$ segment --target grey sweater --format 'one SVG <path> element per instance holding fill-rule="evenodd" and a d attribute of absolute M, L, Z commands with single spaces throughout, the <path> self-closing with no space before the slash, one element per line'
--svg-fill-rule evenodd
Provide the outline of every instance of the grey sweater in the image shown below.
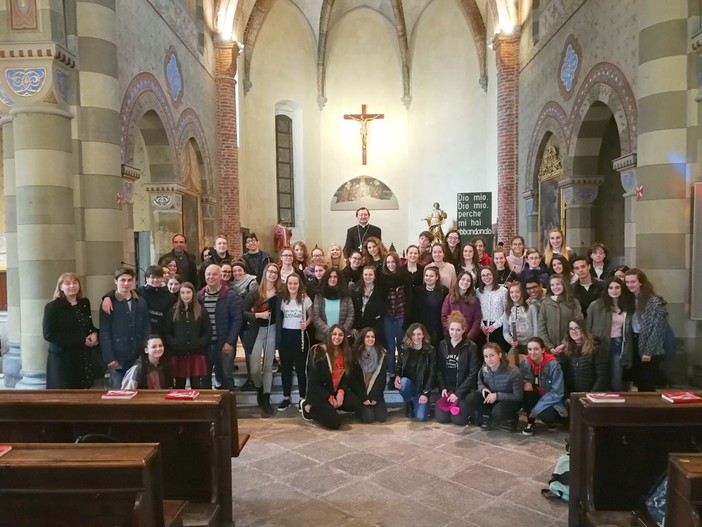
<path fill-rule="evenodd" d="M 506 366 L 501 366 L 495 371 L 484 364 L 479 371 L 477 384 L 479 392 L 487 388 L 492 392 L 497 394 L 497 401 L 513 401 L 517 402 L 523 400 L 523 382 L 521 374 L 518 368 L 510 363 Z"/>

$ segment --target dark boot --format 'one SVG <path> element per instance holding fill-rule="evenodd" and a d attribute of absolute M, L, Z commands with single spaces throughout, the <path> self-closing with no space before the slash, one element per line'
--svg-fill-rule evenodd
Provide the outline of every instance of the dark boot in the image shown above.
<path fill-rule="evenodd" d="M 261 407 L 262 411 L 262 418 L 268 418 L 274 416 L 274 411 L 271 405 L 270 400 L 270 394 L 266 392 L 263 396 L 263 403 Z"/>
<path fill-rule="evenodd" d="M 414 417 L 414 413 L 413 406 L 411 402 L 406 402 L 406 408 L 405 417 L 411 418 Z"/>
<path fill-rule="evenodd" d="M 261 386 L 256 389 L 257 393 L 257 405 L 261 408 L 263 408 L 263 387 Z"/>
<path fill-rule="evenodd" d="M 240 387 L 240 390 L 246 392 L 255 391 L 257 390 L 252 380 L 251 379 L 247 379 L 244 384 Z"/>

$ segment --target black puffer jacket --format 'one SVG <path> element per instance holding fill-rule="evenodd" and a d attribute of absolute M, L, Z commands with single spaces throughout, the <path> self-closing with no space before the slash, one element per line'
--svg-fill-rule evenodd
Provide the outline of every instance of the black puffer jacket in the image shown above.
<path fill-rule="evenodd" d="M 579 392 L 597 392 L 609 390 L 608 361 L 608 350 L 601 344 L 595 347 L 594 353 L 584 354 L 579 352 L 571 353 L 564 352 L 557 358 L 560 364 L 564 375 L 566 398 L 570 393 Z"/>

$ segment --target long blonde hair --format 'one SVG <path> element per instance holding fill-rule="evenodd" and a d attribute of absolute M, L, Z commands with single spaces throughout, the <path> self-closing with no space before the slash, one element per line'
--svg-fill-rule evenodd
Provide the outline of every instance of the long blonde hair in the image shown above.
<path fill-rule="evenodd" d="M 346 261 L 343 252 L 342 246 L 338 243 L 335 242 L 330 245 L 327 255 L 326 263 L 329 268 L 335 267 L 339 270 L 343 269 L 346 265 Z M 338 259 L 338 264 L 334 265 L 331 255 L 331 250 L 335 247 L 339 248 L 340 252 L 340 256 Z"/>
<path fill-rule="evenodd" d="M 559 227 L 552 227 L 548 232 L 549 237 L 546 241 L 546 243 L 543 255 L 543 259 L 547 267 L 550 266 L 552 259 L 554 255 L 553 249 L 550 242 L 550 234 L 556 232 L 561 235 L 562 243 L 560 253 L 568 257 L 568 253 L 572 250 L 566 245 L 566 241 L 565 236 L 562 231 Z"/>
<path fill-rule="evenodd" d="M 79 275 L 75 273 L 71 272 L 67 272 L 60 275 L 54 292 L 53 299 L 61 298 L 65 298 L 65 294 L 60 290 L 61 286 L 65 281 L 70 280 L 75 280 L 79 285 L 79 290 L 75 298 L 82 298 L 82 286 Z"/>

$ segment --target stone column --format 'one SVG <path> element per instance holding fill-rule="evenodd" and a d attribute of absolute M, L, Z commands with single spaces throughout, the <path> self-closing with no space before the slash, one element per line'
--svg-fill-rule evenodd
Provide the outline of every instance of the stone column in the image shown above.
<path fill-rule="evenodd" d="M 156 251 L 151 260 L 156 261 L 159 256 L 168 252 L 172 249 L 172 237 L 176 234 L 183 232 L 183 196 L 186 190 L 181 184 L 149 184 L 144 187 L 148 193 L 153 222 L 153 244 Z"/>
<path fill-rule="evenodd" d="M 518 192 L 518 121 L 519 81 L 519 35 L 497 36 L 494 43 L 497 67 L 497 119 L 498 127 L 497 131 L 498 151 L 497 155 L 498 171 L 498 192 L 497 196 L 498 224 L 497 241 L 508 243 L 510 238 L 518 232 L 518 210 L 517 206 Z"/>
<path fill-rule="evenodd" d="M 239 256 L 242 252 L 240 230 L 241 225 L 239 195 L 237 128 L 236 97 L 236 82 L 234 78 L 237 70 L 237 61 L 240 50 L 237 42 L 217 42 L 216 47 L 216 65 L 215 80 L 217 96 L 218 161 L 218 186 L 220 231 L 228 237 L 230 253 Z"/>
<path fill-rule="evenodd" d="M 8 337 L 8 350 L 3 357 L 3 365 L 4 383 L 6 388 L 13 388 L 20 379 L 21 361 L 20 349 L 21 325 L 19 310 L 19 282 L 17 262 L 17 216 L 15 174 L 14 131 L 11 117 L 0 118 L 3 134 L 4 181 L 5 229 L 7 260 Z"/>
<path fill-rule="evenodd" d="M 71 103 L 77 105 L 77 121 L 76 152 L 80 153 L 78 162 L 80 189 L 76 201 L 76 217 L 79 235 L 77 247 L 79 271 L 83 276 L 84 286 L 92 304 L 94 321 L 97 325 L 98 305 L 102 294 L 113 287 L 112 274 L 124 257 L 124 230 L 115 226 L 123 226 L 123 189 L 121 175 L 120 124 L 119 114 L 121 102 L 121 95 L 118 79 L 118 68 L 116 38 L 118 28 L 114 0 L 77 0 L 76 7 L 77 46 L 80 63 L 77 95 Z"/>
<path fill-rule="evenodd" d="M 47 348 L 42 332 L 43 307 L 51 300 L 59 275 L 76 269 L 73 176 L 71 169 L 71 114 L 56 108 L 32 106 L 13 109 L 16 180 L 16 200 L 21 206 L 17 208 L 17 248 L 20 290 L 21 344 L 22 378 L 15 387 L 19 389 L 37 389 L 45 387 Z"/>
<path fill-rule="evenodd" d="M 593 205 L 598 193 L 598 188 L 604 181 L 604 177 L 571 177 L 560 180 L 558 185 L 561 190 L 565 206 L 565 239 L 569 247 L 579 255 L 586 254 L 594 240 L 594 229 L 592 223 L 592 215 Z"/>
<path fill-rule="evenodd" d="M 525 201 L 526 215 L 526 231 L 523 235 L 525 239 L 525 247 L 536 247 L 541 250 L 539 241 L 538 222 L 538 193 L 534 190 L 529 190 L 521 194 Z M 506 244 L 510 243 L 512 239 L 502 239 Z"/>
<path fill-rule="evenodd" d="M 638 3 L 637 19 L 639 27 L 639 61 L 637 86 L 638 126 L 638 140 L 636 182 L 641 188 L 641 197 L 637 200 L 633 216 L 636 227 L 636 265 L 643 270 L 666 300 L 672 326 L 678 336 L 684 336 L 689 317 L 686 308 L 690 295 L 689 253 L 691 228 L 691 200 L 686 157 L 688 149 L 687 107 L 688 101 L 688 4 L 687 0 L 672 0 L 662 3 L 657 0 L 643 0 Z"/>
<path fill-rule="evenodd" d="M 637 157 L 636 153 L 632 153 L 613 160 L 613 168 L 620 173 L 620 178 L 623 190 L 624 204 L 624 251 L 625 261 L 628 266 L 632 267 L 636 267 L 636 223 L 635 219 L 636 201 L 636 169 Z"/>

